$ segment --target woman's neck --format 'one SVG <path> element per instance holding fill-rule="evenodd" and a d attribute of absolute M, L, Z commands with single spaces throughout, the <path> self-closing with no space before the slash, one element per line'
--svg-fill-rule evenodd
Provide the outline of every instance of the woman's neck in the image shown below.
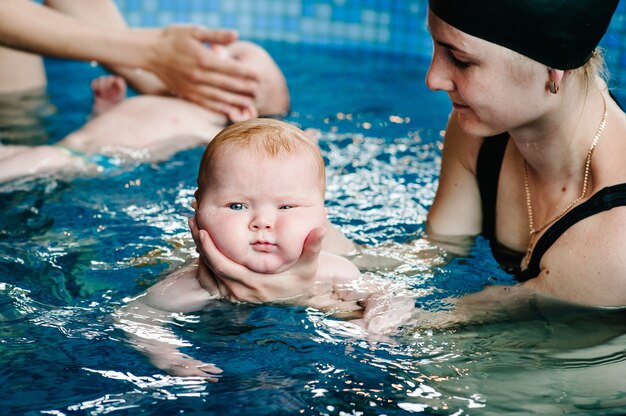
<path fill-rule="evenodd" d="M 510 132 L 511 136 L 521 157 L 526 161 L 529 172 L 538 182 L 570 181 L 579 182 L 584 174 L 584 163 L 602 119 L 605 106 L 602 92 L 596 88 L 589 88 L 585 95 L 575 96 L 573 93 L 559 97 L 558 103 L 541 118 L 529 125 L 521 127 Z"/>

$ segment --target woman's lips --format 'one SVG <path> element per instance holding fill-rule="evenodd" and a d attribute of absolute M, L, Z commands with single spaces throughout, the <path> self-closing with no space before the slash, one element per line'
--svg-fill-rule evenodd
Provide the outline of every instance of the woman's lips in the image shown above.
<path fill-rule="evenodd" d="M 455 109 L 460 110 L 469 108 L 469 106 L 465 105 L 452 101 L 453 107 Z"/>

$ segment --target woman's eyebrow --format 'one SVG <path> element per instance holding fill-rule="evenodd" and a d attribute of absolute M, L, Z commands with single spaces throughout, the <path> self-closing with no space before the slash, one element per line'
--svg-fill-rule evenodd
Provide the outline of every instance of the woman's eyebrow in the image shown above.
<path fill-rule="evenodd" d="M 435 43 L 450 50 L 458 52 L 464 52 L 461 50 L 453 45 L 443 41 L 435 40 Z"/>

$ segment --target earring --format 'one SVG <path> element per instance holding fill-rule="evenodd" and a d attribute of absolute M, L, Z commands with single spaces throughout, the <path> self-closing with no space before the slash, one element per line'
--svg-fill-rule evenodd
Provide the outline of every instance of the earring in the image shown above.
<path fill-rule="evenodd" d="M 559 92 L 559 88 L 561 88 L 555 83 L 557 82 L 552 80 L 550 81 L 549 82 L 549 90 L 552 94 L 556 94 Z"/>

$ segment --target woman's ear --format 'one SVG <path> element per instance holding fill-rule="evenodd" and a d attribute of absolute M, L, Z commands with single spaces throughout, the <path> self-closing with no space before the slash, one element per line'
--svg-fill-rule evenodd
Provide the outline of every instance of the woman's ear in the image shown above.
<path fill-rule="evenodd" d="M 565 71 L 551 68 L 548 68 L 548 79 L 549 77 L 548 86 L 548 90 L 553 94 L 558 94 L 560 87 Z"/>

